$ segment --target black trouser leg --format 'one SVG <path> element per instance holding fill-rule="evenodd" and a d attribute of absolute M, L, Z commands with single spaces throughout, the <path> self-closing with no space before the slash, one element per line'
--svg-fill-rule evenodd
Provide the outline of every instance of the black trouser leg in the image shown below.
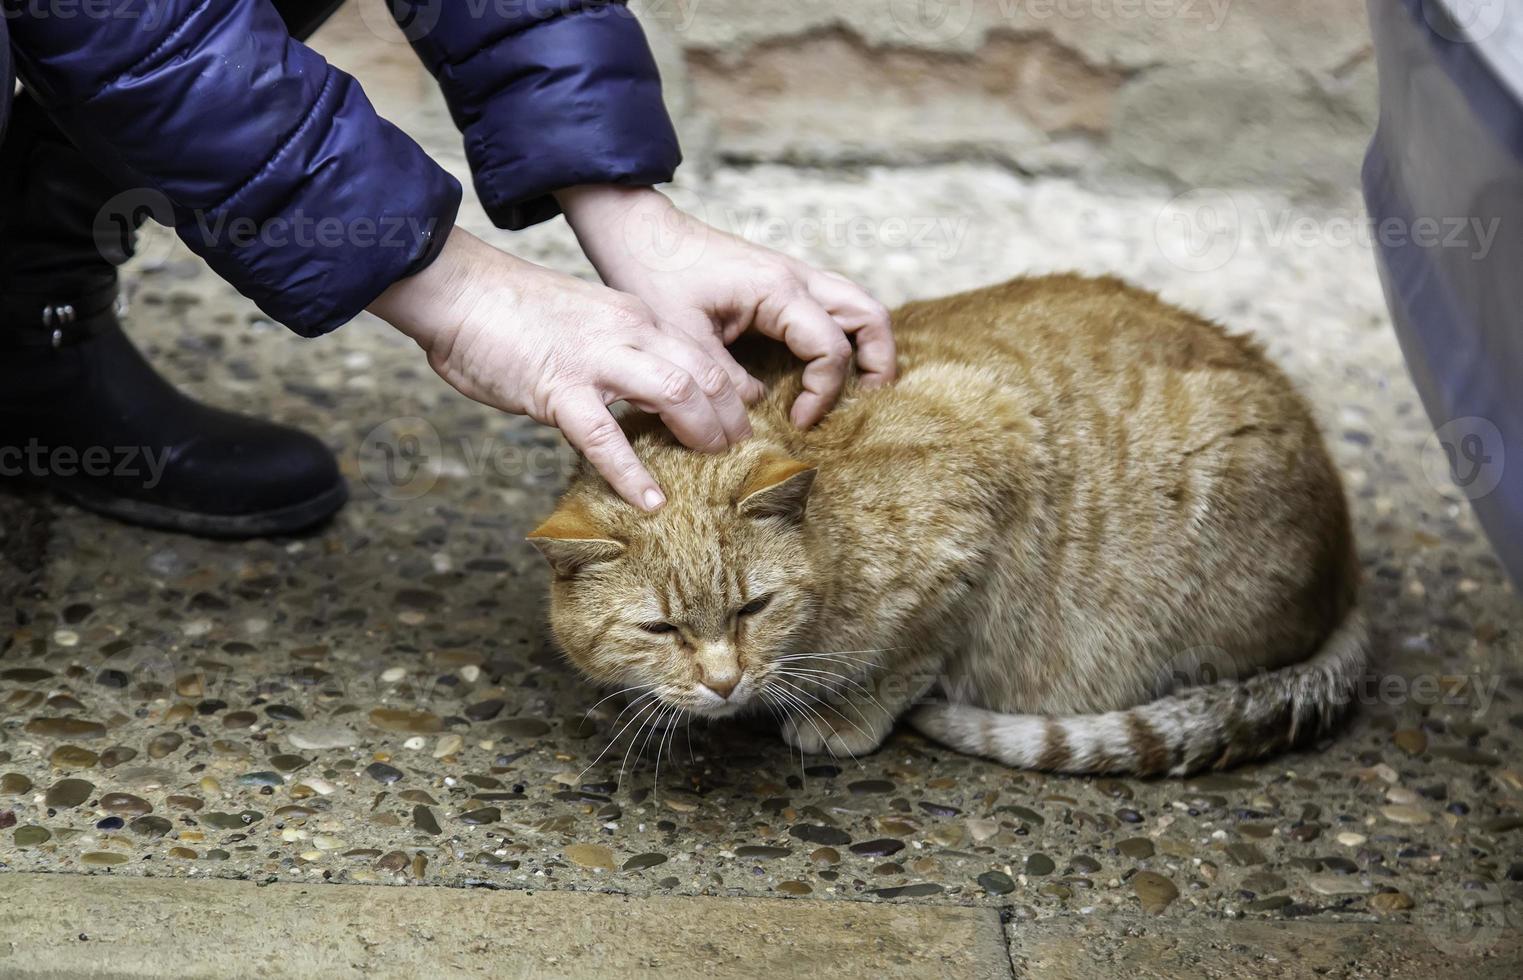
<path fill-rule="evenodd" d="M 4 22 L 4 18 L 0 18 L 0 140 L 3 140 L 8 121 L 13 90 L 13 78 L 7 26 Z"/>
<path fill-rule="evenodd" d="M 21 296 L 35 296 L 38 308 L 46 301 L 73 302 L 78 295 L 112 285 L 116 267 L 131 254 L 97 247 L 93 228 L 98 214 L 117 190 L 63 135 L 35 102 L 24 91 L 15 100 L 6 136 L 0 147 L 0 296 L 10 316 L 0 316 L 0 324 L 24 318 L 31 320 L 29 304 L 22 304 Z"/>
<path fill-rule="evenodd" d="M 291 35 L 299 40 L 305 40 L 319 27 L 343 4 L 344 0 L 272 0 L 273 4 L 284 20 Z"/>

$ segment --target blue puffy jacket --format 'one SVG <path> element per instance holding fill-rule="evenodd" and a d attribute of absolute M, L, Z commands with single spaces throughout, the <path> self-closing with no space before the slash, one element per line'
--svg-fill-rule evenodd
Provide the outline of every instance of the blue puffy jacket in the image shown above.
<path fill-rule="evenodd" d="M 18 76 L 64 131 L 125 189 L 121 206 L 174 225 L 181 238 L 222 276 L 273 318 L 305 336 L 321 335 L 351 319 L 393 282 L 424 267 L 440 250 L 459 206 L 461 187 L 411 139 L 377 114 L 356 81 L 292 38 L 268 0 L 89 0 L 66 4 L 36 0 L 1 0 Z M 550 191 L 582 183 L 648 184 L 669 180 L 681 157 L 662 103 L 658 73 L 640 27 L 622 3 L 599 0 L 385 0 L 439 83 L 463 136 L 480 200 L 499 227 L 520 228 L 558 213 Z"/>

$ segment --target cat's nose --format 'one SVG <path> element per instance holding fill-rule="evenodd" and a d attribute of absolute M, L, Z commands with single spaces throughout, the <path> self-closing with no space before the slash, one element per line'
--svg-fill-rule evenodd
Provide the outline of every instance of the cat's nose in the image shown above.
<path fill-rule="evenodd" d="M 740 682 L 741 676 L 738 672 L 720 674 L 708 674 L 703 677 L 701 683 L 722 699 L 728 699 Z"/>

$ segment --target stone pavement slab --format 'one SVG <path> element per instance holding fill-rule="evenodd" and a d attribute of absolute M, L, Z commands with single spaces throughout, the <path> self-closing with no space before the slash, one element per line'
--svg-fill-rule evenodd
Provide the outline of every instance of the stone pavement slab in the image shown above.
<path fill-rule="evenodd" d="M 1111 917 L 1053 919 L 1011 926 L 1011 958 L 1016 976 L 1022 980 L 1147 980 L 1186 977 L 1202 980 L 1255 980 L 1292 977 L 1316 977 L 1334 980 L 1462 977 L 1466 980 L 1511 980 L 1523 974 L 1523 935 L 1499 913 L 1484 920 L 1479 928 L 1457 922 L 1454 929 L 1379 923 L 1237 920 L 1152 921 Z"/>
<path fill-rule="evenodd" d="M 948 977 L 993 980 L 1010 976 L 998 913 L 988 909 L 757 899 L 631 898 L 614 894 L 274 884 L 265 888 L 249 881 L 150 879 L 104 876 L 13 874 L 0 879 L 0 977 L 37 979 L 60 977 L 347 977 L 491 976 L 495 978 L 661 977 L 665 980 L 694 978 L 824 976 L 850 978 Z"/>

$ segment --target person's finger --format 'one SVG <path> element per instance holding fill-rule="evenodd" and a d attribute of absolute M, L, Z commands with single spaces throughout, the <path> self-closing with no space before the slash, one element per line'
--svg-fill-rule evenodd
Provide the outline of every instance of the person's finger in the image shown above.
<path fill-rule="evenodd" d="M 745 405 L 734 384 L 732 376 L 701 342 L 692 340 L 683 331 L 672 335 L 659 334 L 640 340 L 639 348 L 673 363 L 685 371 L 696 381 L 713 408 L 724 430 L 727 445 L 733 445 L 750 437 L 752 432 Z"/>
<path fill-rule="evenodd" d="M 853 334 L 856 344 L 856 358 L 862 385 L 873 387 L 892 382 L 897 374 L 897 356 L 890 315 L 886 308 L 858 285 L 845 277 L 830 272 L 816 271 L 807 282 L 809 290 L 848 333 Z"/>
<path fill-rule="evenodd" d="M 590 387 L 580 394 L 568 397 L 556 410 L 549 421 L 559 428 L 569 443 L 582 454 L 624 500 L 642 510 L 655 511 L 665 503 L 665 495 L 636 455 L 622 429 L 612 416 L 607 406 Z"/>
<path fill-rule="evenodd" d="M 735 386 L 736 391 L 744 404 L 750 405 L 760 400 L 767 393 L 764 383 L 751 374 L 736 360 L 728 349 L 716 338 L 710 354 L 730 375 Z"/>
<path fill-rule="evenodd" d="M 708 452 L 719 452 L 731 445 L 726 429 L 709 397 L 691 373 L 672 361 L 640 349 L 623 348 L 614 352 L 600 373 L 600 380 L 614 400 L 623 399 L 643 411 L 659 415 L 679 441 L 692 448 Z M 642 346 L 650 342 L 648 338 L 642 338 Z"/>
<path fill-rule="evenodd" d="M 733 357 L 720 338 L 711 319 L 705 314 L 700 313 L 693 316 L 674 319 L 670 324 L 703 348 L 728 374 L 737 393 L 745 404 L 752 404 L 765 394 L 765 385 L 753 376 Z"/>
<path fill-rule="evenodd" d="M 805 429 L 818 422 L 834 404 L 844 386 L 851 364 L 852 348 L 843 329 L 809 293 L 801 288 L 788 298 L 777 318 L 780 329 L 777 334 L 795 355 L 807 363 L 802 378 L 804 390 L 795 401 L 791 413 L 794 424 Z"/>

